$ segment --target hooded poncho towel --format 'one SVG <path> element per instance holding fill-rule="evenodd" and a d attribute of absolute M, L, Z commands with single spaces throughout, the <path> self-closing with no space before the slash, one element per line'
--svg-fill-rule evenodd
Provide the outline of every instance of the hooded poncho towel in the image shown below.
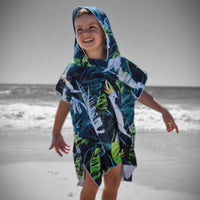
<path fill-rule="evenodd" d="M 104 12 L 95 7 L 83 6 L 79 6 L 73 10 L 73 26 L 76 13 L 82 8 L 89 9 L 97 19 L 105 33 L 106 37 L 106 41 L 107 59 L 89 59 L 79 45 L 75 36 L 74 51 L 74 58 L 66 68 L 56 86 L 56 90 L 60 93 L 63 100 L 71 103 L 70 110 L 73 125 L 74 135 L 74 143 L 73 154 L 76 172 L 79 181 L 78 184 L 83 186 L 84 180 L 84 167 L 89 173 L 97 186 L 100 186 L 102 179 L 102 174 L 106 173 L 111 169 L 122 163 L 122 170 L 121 175 L 124 180 L 131 180 L 133 171 L 137 165 L 134 147 L 135 134 L 134 113 L 135 102 L 143 92 L 147 78 L 146 74 L 134 64 L 125 58 L 121 57 L 108 19 Z"/>

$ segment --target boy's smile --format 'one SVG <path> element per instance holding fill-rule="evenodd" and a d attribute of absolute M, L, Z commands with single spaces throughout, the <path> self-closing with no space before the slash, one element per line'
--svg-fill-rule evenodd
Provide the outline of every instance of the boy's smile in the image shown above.
<path fill-rule="evenodd" d="M 101 26 L 95 16 L 91 15 L 84 15 L 80 17 L 78 17 L 76 18 L 74 23 L 77 41 L 78 41 L 80 47 L 84 50 L 87 55 L 88 58 L 98 59 L 102 59 L 106 57 L 104 49 L 106 38 L 105 34 Z"/>

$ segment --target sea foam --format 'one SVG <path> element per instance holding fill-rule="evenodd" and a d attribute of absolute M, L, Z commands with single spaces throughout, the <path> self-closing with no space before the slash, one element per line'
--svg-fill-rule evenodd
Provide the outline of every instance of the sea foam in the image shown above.
<path fill-rule="evenodd" d="M 200 108 L 198 109 L 194 109 L 192 110 L 186 109 L 179 105 L 165 105 L 172 115 L 175 121 L 178 126 L 180 131 L 199 131 L 200 134 Z M 139 130 L 139 128 L 146 130 L 158 131 L 167 129 L 163 121 L 162 116 L 161 114 L 151 109 L 144 106 L 141 106 L 141 108 L 136 109 L 135 116 L 135 122 L 136 126 Z"/>
<path fill-rule="evenodd" d="M 55 93 L 53 85 L 30 85 L 24 84 L 20 85 L 14 84 L 0 84 L 0 134 L 4 130 L 24 130 L 34 129 L 38 128 L 45 129 L 52 129 L 58 104 L 60 97 Z M 179 88 L 175 87 L 147 87 L 146 90 L 161 102 L 164 102 L 164 106 L 166 106 L 173 116 L 178 126 L 180 131 L 195 131 L 200 133 L 200 88 L 191 88 L 183 87 Z M 165 131 L 166 128 L 163 122 L 161 114 L 139 103 L 136 103 L 135 114 L 135 124 L 138 133 L 140 130 L 155 131 Z M 71 130 L 72 126 L 71 118 L 69 114 L 63 127 Z"/>
<path fill-rule="evenodd" d="M 48 129 L 52 129 L 54 121 L 57 108 L 57 103 L 37 104 L 32 104 L 34 105 L 23 103 L 15 103 L 11 104 L 0 104 L 0 130 L 11 129 L 16 129 L 25 130 L 37 128 Z M 159 113 L 145 106 L 136 106 L 135 115 L 135 122 L 137 130 L 161 131 L 166 129 L 165 125 L 162 119 L 162 115 Z M 176 105 L 166 105 L 166 106 L 173 116 L 176 122 L 179 127 L 180 131 L 200 131 L 200 114 L 199 110 L 193 109 L 195 110 L 184 109 L 180 107 L 182 106 Z M 69 114 L 65 123 L 65 128 L 72 128 L 72 124 L 70 114 Z"/>

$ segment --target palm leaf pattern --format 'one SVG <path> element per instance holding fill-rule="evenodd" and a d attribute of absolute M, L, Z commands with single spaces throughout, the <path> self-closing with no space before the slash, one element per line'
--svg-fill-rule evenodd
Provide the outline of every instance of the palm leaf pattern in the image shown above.
<path fill-rule="evenodd" d="M 106 98 L 106 94 L 103 93 L 101 96 L 100 95 L 97 101 L 96 106 L 97 111 L 99 114 L 100 115 L 101 115 L 106 111 L 108 107 L 108 103 Z"/>
<path fill-rule="evenodd" d="M 79 83 L 77 83 L 77 84 L 79 88 L 82 92 L 81 92 L 84 103 L 89 117 L 94 129 L 95 129 L 95 131 L 97 135 L 104 133 L 105 131 L 103 127 L 103 124 L 101 119 L 98 113 L 97 111 L 96 113 L 96 108 L 92 97 L 89 92 L 89 88 L 88 87 L 88 92 L 87 92 L 82 88 L 81 87 Z"/>

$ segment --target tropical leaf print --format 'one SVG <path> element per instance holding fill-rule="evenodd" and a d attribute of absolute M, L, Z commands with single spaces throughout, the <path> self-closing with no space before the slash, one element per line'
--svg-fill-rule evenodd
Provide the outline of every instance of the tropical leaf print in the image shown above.
<path fill-rule="evenodd" d="M 112 58 L 114 58 L 120 56 L 119 52 L 117 51 L 115 51 Z"/>
<path fill-rule="evenodd" d="M 129 73 L 125 71 L 122 71 L 124 70 L 120 67 L 118 71 L 118 76 L 120 81 L 124 82 L 124 83 L 132 88 L 137 89 L 142 87 L 144 85 L 141 83 L 136 83 L 133 79 L 130 73 Z"/>
<path fill-rule="evenodd" d="M 88 67 L 91 67 L 92 66 L 88 61 L 87 57 L 85 55 L 82 59 L 78 58 L 74 58 L 72 61 L 72 64 L 74 64 L 80 67 L 85 65 L 86 63 Z"/>
<path fill-rule="evenodd" d="M 100 96 L 99 97 L 97 101 L 96 106 L 97 112 L 101 115 L 104 113 L 108 106 L 107 97 L 106 99 L 106 94 L 104 93 Z"/>
<path fill-rule="evenodd" d="M 119 57 L 115 57 L 117 58 L 111 59 L 110 60 L 108 64 L 108 66 L 104 71 L 104 72 L 108 72 L 112 74 L 115 74 L 118 78 L 120 81 L 124 83 L 130 87 L 135 89 L 139 89 L 144 88 L 144 83 L 140 82 L 136 82 L 133 78 L 130 72 L 129 65 L 127 61 L 127 69 L 128 67 L 129 71 L 124 71 L 121 66 L 121 58 Z"/>
<path fill-rule="evenodd" d="M 93 129 L 94 128 L 97 135 L 100 134 L 104 133 L 105 131 L 103 127 L 103 124 L 101 119 L 97 111 L 96 110 L 95 104 L 93 98 L 90 94 L 89 92 L 89 88 L 88 87 L 88 92 L 85 91 L 83 87 L 82 89 L 78 82 L 77 81 L 77 84 L 80 90 L 81 90 L 82 98 L 84 102 L 86 109 L 92 125 L 93 125 Z"/>
<path fill-rule="evenodd" d="M 84 57 L 82 59 L 82 66 L 85 66 L 87 63 L 87 67 L 92 67 L 92 66 L 88 61 L 88 59 L 85 54 Z"/>
<path fill-rule="evenodd" d="M 72 102 L 71 100 L 72 108 L 75 114 L 78 112 L 78 113 L 82 113 L 82 110 L 80 104 L 82 104 L 85 108 L 85 105 L 79 100 L 73 97 L 72 98 Z"/>
<path fill-rule="evenodd" d="M 78 137 L 78 135 L 74 135 L 74 141 L 77 147 L 79 147 L 79 146 L 84 144 L 87 145 L 89 141 L 83 138 Z"/>
<path fill-rule="evenodd" d="M 119 69 L 121 64 L 121 60 L 120 57 L 115 57 L 117 58 L 111 59 L 110 60 L 107 67 L 104 71 L 105 72 L 109 72 L 113 74 L 117 74 L 117 73 Z"/>
<path fill-rule="evenodd" d="M 135 160 L 135 153 L 134 148 L 134 144 L 132 143 L 129 150 L 129 156 L 128 161 L 129 159 L 129 164 L 133 164 L 131 161 Z"/>
<path fill-rule="evenodd" d="M 76 157 L 74 161 L 75 163 L 75 167 L 78 179 L 80 179 L 82 177 L 83 173 L 83 165 L 81 164 L 81 160 L 82 160 L 80 155 Z"/>
<path fill-rule="evenodd" d="M 109 93 L 109 98 L 111 102 L 113 109 L 114 109 L 116 118 L 118 123 L 118 127 L 121 132 L 125 135 L 130 138 L 131 137 L 126 131 L 124 128 L 124 122 L 122 114 L 117 104 L 116 104 L 118 97 L 114 89 L 110 83 L 106 80 L 105 83 L 105 91 L 108 95 Z"/>
<path fill-rule="evenodd" d="M 97 147 L 94 151 L 91 158 L 90 163 L 90 171 L 91 175 L 94 179 L 98 179 L 101 175 L 100 168 L 101 170 L 100 159 L 100 148 Z"/>
<path fill-rule="evenodd" d="M 119 89 L 121 94 L 123 94 L 124 88 L 124 84 L 123 84 L 118 80 L 115 82 Z"/>
<path fill-rule="evenodd" d="M 131 136 L 135 136 L 136 130 L 134 124 L 131 124 L 129 127 L 129 131 L 131 135 Z"/>
<path fill-rule="evenodd" d="M 111 151 L 112 157 L 114 161 L 116 164 L 120 164 L 122 160 L 120 152 L 120 148 L 119 143 L 117 140 L 115 143 L 114 141 L 111 145 Z"/>
<path fill-rule="evenodd" d="M 81 59 L 77 58 L 75 58 L 72 60 L 72 64 L 74 64 L 78 66 L 81 66 Z"/>

